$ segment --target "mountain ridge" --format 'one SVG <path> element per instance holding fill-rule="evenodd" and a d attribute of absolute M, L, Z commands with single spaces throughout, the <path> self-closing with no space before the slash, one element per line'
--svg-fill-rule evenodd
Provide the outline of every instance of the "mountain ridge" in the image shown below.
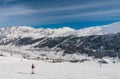
<path fill-rule="evenodd" d="M 35 28 L 27 26 L 17 26 L 19 27 L 15 26 L 3 28 L 0 28 L 0 36 L 15 37 L 31 37 L 35 38 L 40 37 L 63 37 L 72 35 L 80 37 L 80 36 L 84 36 L 97 35 L 102 35 L 112 33 L 116 33 L 120 32 L 120 22 L 115 22 L 117 23 L 108 24 L 110 25 L 99 26 L 86 28 L 77 30 L 74 29 L 69 27 L 65 27 L 56 29 L 46 28 L 47 29 L 41 28 L 35 29 Z"/>

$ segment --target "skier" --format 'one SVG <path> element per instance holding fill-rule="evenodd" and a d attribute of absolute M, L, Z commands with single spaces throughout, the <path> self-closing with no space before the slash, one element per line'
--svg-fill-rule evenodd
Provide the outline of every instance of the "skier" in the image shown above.
<path fill-rule="evenodd" d="M 30 74 L 35 74 L 34 70 L 35 66 L 33 63 L 31 66 L 32 69 L 32 73 Z"/>

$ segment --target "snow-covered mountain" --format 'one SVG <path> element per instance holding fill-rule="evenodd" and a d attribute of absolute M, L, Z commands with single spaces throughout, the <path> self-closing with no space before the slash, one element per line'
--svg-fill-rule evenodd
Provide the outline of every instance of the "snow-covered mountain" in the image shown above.
<path fill-rule="evenodd" d="M 6 38 L 11 39 L 21 37 L 31 37 L 35 38 L 46 37 L 62 37 L 74 35 L 75 36 L 85 36 L 96 35 L 100 35 L 112 33 L 116 33 L 120 32 L 120 22 L 117 22 L 112 24 L 101 26 L 91 27 L 78 30 L 77 30 L 67 27 L 60 28 L 56 29 L 51 29 L 49 28 L 45 29 L 41 28 L 37 29 L 27 26 L 15 26 L 4 28 L 0 28 L 0 37 L 8 37 Z"/>
<path fill-rule="evenodd" d="M 102 56 L 100 55 L 101 53 L 103 57 L 104 56 L 110 56 L 112 57 L 116 55 L 115 53 L 118 52 L 120 52 L 119 48 L 120 46 L 120 26 L 120 22 L 117 22 L 109 25 L 93 27 L 77 30 L 67 27 L 65 27 L 57 29 L 49 29 L 51 28 L 45 29 L 41 28 L 37 29 L 31 27 L 25 26 L 9 27 L 5 28 L 1 28 L 0 31 L 0 46 L 2 47 L 2 51 L 4 46 L 9 47 L 16 47 L 14 48 L 15 50 L 18 46 L 19 48 L 17 49 L 24 50 L 20 48 L 23 48 L 28 51 L 37 51 L 39 54 L 41 50 L 42 52 L 47 51 L 50 53 L 50 51 L 62 51 L 61 55 L 68 54 L 75 54 L 73 53 L 87 54 L 91 56 L 97 57 Z M 6 51 L 6 48 L 5 49 Z"/>
<path fill-rule="evenodd" d="M 110 25 L 99 26 L 93 27 L 82 29 L 80 29 L 77 33 L 78 36 L 84 36 L 97 35 L 101 35 L 115 33 L 119 33 L 120 31 L 120 22 L 115 22 L 117 23 L 108 24 Z"/>
<path fill-rule="evenodd" d="M 67 27 L 65 27 L 57 29 L 53 29 L 47 28 L 49 29 L 42 29 L 44 28 L 37 29 L 27 26 L 11 26 L 13 27 L 1 28 L 0 31 L 0 35 L 1 37 L 5 36 L 9 38 L 25 37 L 31 37 L 35 38 L 46 37 L 55 37 L 62 36 L 62 34 L 73 31 L 75 30 Z"/>

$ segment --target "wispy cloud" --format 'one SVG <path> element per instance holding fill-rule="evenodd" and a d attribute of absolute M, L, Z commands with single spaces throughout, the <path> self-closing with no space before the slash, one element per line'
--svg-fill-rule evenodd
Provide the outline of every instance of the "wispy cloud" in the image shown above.
<path fill-rule="evenodd" d="M 0 0 L 1 1 L 4 3 L 7 3 L 15 1 L 16 0 Z"/>
<path fill-rule="evenodd" d="M 11 6 L 13 7 L 9 7 L 3 8 L 4 7 L 0 8 L 0 17 L 7 17 L 19 15 L 28 15 L 35 12 L 34 10 L 23 7 L 19 6 Z"/>
<path fill-rule="evenodd" d="M 108 10 L 104 11 L 106 10 L 100 11 L 94 11 L 90 12 L 78 13 L 67 15 L 52 16 L 47 17 L 43 17 L 41 21 L 39 22 L 46 24 L 44 23 L 49 23 L 47 24 L 52 23 L 58 23 L 69 22 L 82 21 L 82 22 L 87 21 L 106 21 L 104 20 L 108 21 L 115 20 L 120 20 L 120 16 L 119 18 L 120 14 L 120 10 L 118 9 L 114 9 L 116 10 Z"/>
<path fill-rule="evenodd" d="M 43 12 L 51 12 L 62 11 L 75 10 L 75 9 L 80 10 L 88 9 L 97 8 L 109 6 L 114 5 L 119 5 L 120 3 L 119 4 L 120 0 L 118 3 L 114 3 L 114 1 L 104 1 L 106 2 L 102 2 L 96 3 L 98 2 L 94 2 L 90 3 L 92 2 L 89 3 L 77 5 L 70 5 L 58 7 L 54 7 L 50 8 L 52 7 L 48 8 L 38 9 L 36 10 L 42 13 Z"/>
<path fill-rule="evenodd" d="M 41 19 L 42 17 L 42 21 L 40 22 L 53 23 L 54 23 L 58 21 L 58 23 L 61 22 L 65 22 L 67 19 L 67 22 L 76 21 L 81 21 L 81 20 L 85 21 L 86 19 L 88 20 L 92 20 L 93 17 L 95 19 L 93 20 L 98 20 L 99 18 L 99 20 L 103 19 L 104 20 L 108 18 L 114 19 L 117 18 L 113 16 L 120 16 L 120 11 L 119 6 L 120 2 L 119 4 L 120 1 L 117 2 L 119 3 L 114 3 L 114 1 L 110 0 L 112 1 L 99 2 L 99 4 L 96 2 L 89 3 L 78 5 L 64 6 L 58 7 L 52 8 L 54 7 L 40 9 L 36 9 L 37 12 L 35 13 L 38 13 L 40 17 Z"/>
<path fill-rule="evenodd" d="M 9 23 L 9 19 L 11 19 L 15 18 L 15 20 L 11 22 L 21 21 L 19 22 L 24 23 L 31 23 L 35 24 L 35 23 L 39 24 L 62 23 L 67 22 L 84 21 L 107 20 L 112 20 L 119 19 L 120 17 L 120 8 L 119 10 L 120 5 L 120 1 L 118 0 L 91 0 L 93 1 L 85 0 L 86 1 L 82 2 L 84 0 L 70 0 L 68 3 L 66 0 L 59 0 L 63 3 L 59 3 L 59 1 L 55 0 L 56 1 L 44 0 L 46 1 L 38 0 L 19 0 L 0 0 L 0 1 L 2 5 L 0 5 L 0 23 L 2 23 L 3 17 L 7 23 L 7 20 Z M 64 3 L 67 5 L 62 6 Z M 75 4 L 74 1 L 77 1 Z M 54 3 L 55 1 L 56 3 L 56 4 Z M 64 2 L 66 1 L 66 3 Z M 30 2 L 31 1 L 33 2 Z"/>

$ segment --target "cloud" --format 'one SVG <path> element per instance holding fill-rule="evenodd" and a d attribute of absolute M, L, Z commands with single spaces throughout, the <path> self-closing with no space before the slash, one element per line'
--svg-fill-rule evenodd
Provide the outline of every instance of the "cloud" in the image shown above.
<path fill-rule="evenodd" d="M 0 0 L 4 3 L 7 3 L 15 1 L 16 0 Z"/>
<path fill-rule="evenodd" d="M 114 5 L 119 5 L 120 3 L 119 2 L 117 3 L 112 2 L 114 1 L 111 1 L 107 2 L 99 2 L 99 4 L 96 2 L 94 2 L 90 3 L 92 2 L 89 3 L 77 5 L 69 5 L 57 7 L 53 7 L 51 9 L 51 7 L 49 8 L 37 9 L 40 13 L 44 12 L 42 13 L 47 12 L 51 12 L 62 11 L 75 10 L 77 9 L 78 10 L 90 9 L 95 8 L 104 7 Z"/>
<path fill-rule="evenodd" d="M 31 9 L 26 8 L 22 6 L 12 6 L 8 7 L 1 7 L 0 10 L 0 17 L 7 17 L 16 16 L 19 15 L 17 16 L 22 15 L 30 15 L 31 13 L 35 13 L 35 11 Z"/>
<path fill-rule="evenodd" d="M 0 2 L 4 2 L 2 3 L 4 4 L 0 5 L 0 17 L 1 23 L 3 19 L 5 19 L 4 22 L 5 24 L 5 21 L 11 22 L 10 20 L 12 19 L 13 20 L 12 22 L 14 22 L 18 23 L 20 21 L 22 25 L 22 23 L 29 24 L 27 23 L 36 24 L 46 24 L 59 23 L 81 21 L 106 20 L 112 20 L 119 19 L 120 13 L 120 8 L 119 10 L 120 5 L 120 1 L 118 0 L 103 0 L 97 1 L 99 0 L 94 0 L 88 1 L 90 0 L 85 0 L 83 3 L 82 0 L 70 0 L 68 1 L 64 0 L 60 0 L 60 2 L 56 0 L 55 1 L 45 0 L 46 1 L 38 0 L 19 0 L 0 0 Z M 74 2 L 74 1 L 79 1 L 75 3 Z M 67 5 L 62 5 L 65 4 Z"/>
<path fill-rule="evenodd" d="M 35 9 L 37 14 L 38 14 L 39 18 L 42 18 L 42 21 L 40 20 L 41 22 L 45 23 L 43 22 L 50 23 L 54 23 L 58 21 L 59 22 L 66 22 L 66 20 L 70 22 L 73 21 L 82 21 L 82 20 L 84 21 L 89 19 L 90 20 L 92 18 L 94 18 L 94 20 L 99 20 L 97 19 L 101 20 L 104 19 L 102 20 L 109 18 L 113 19 L 117 18 L 112 16 L 119 16 L 120 14 L 119 3 L 120 5 L 119 1 L 118 3 L 114 3 L 114 1 L 110 0 L 112 1 L 106 1 L 102 2 L 104 1 L 99 2 L 99 5 L 98 2 L 93 2 L 77 5 L 71 5 L 70 7 L 70 5 L 58 7 L 46 8 L 39 9 Z"/>
<path fill-rule="evenodd" d="M 41 20 L 40 21 L 40 22 L 45 24 L 46 23 L 59 23 L 68 22 L 83 21 L 93 21 L 108 20 L 120 20 L 119 18 L 120 18 L 119 15 L 120 17 L 120 9 L 113 9 L 111 10 L 110 8 L 109 10 L 105 10 L 95 11 L 88 11 L 81 13 L 82 12 L 78 13 L 74 13 L 66 15 L 62 14 L 64 15 L 54 16 L 55 15 L 51 16 L 46 16 L 40 17 L 43 19 Z M 116 17 L 117 15 L 118 17 Z"/>

